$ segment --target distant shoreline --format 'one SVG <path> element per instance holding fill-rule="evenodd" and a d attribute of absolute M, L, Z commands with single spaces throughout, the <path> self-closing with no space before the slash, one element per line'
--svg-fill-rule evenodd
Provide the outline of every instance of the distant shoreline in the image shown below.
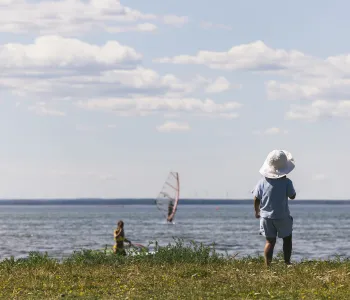
<path fill-rule="evenodd" d="M 78 199 L 6 199 L 0 200 L 0 205 L 155 205 L 155 199 L 146 198 L 136 199 L 87 199 L 82 198 Z M 252 199 L 239 199 L 235 200 L 217 199 L 180 199 L 179 204 L 182 205 L 252 205 L 253 201 Z M 290 205 L 343 205 L 350 205 L 350 200 L 297 200 L 293 201 L 290 201 Z"/>

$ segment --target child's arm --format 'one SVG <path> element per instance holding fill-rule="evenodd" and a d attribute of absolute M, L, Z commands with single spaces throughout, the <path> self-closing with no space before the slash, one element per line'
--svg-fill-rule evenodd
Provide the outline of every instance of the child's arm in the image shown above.
<path fill-rule="evenodd" d="M 131 243 L 132 245 L 131 241 L 124 237 L 124 241 L 128 243 L 130 247 Z"/>
<path fill-rule="evenodd" d="M 259 199 L 256 197 L 254 197 L 254 202 L 255 216 L 256 218 L 260 218 L 260 199 Z"/>
<path fill-rule="evenodd" d="M 291 180 L 289 180 L 287 187 L 287 196 L 292 200 L 294 200 L 296 196 L 296 192 L 294 188 L 293 184 Z"/>
<path fill-rule="evenodd" d="M 262 196 L 261 181 L 259 181 L 255 188 L 251 191 L 254 197 L 254 202 L 255 216 L 256 218 L 260 218 L 260 204 Z"/>

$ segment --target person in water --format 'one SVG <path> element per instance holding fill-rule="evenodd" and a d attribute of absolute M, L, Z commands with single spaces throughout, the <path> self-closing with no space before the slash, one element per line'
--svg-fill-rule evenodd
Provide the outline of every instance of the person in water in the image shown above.
<path fill-rule="evenodd" d="M 114 230 L 114 236 L 115 244 L 113 247 L 113 251 L 115 254 L 126 255 L 126 252 L 124 248 L 124 241 L 130 244 L 131 246 L 131 242 L 127 239 L 125 238 L 124 229 L 124 223 L 121 219 L 117 224 L 118 226 L 116 230 Z"/>
<path fill-rule="evenodd" d="M 173 219 L 171 216 L 173 212 L 174 204 L 172 201 L 170 201 L 168 207 L 168 219 L 167 217 L 168 222 L 172 222 L 172 218 Z"/>
<path fill-rule="evenodd" d="M 264 251 L 265 262 L 268 267 L 272 260 L 274 248 L 276 243 L 276 237 L 283 238 L 283 246 L 284 260 L 287 265 L 291 264 L 292 242 L 293 218 L 290 214 L 288 203 L 288 198 L 294 201 L 296 194 L 292 181 L 286 177 L 295 167 L 294 159 L 289 151 L 281 150 L 272 150 L 268 155 L 259 172 L 264 176 L 259 181 L 253 191 L 254 201 L 255 217 L 260 219 L 260 234 L 266 237 L 266 243 Z"/>

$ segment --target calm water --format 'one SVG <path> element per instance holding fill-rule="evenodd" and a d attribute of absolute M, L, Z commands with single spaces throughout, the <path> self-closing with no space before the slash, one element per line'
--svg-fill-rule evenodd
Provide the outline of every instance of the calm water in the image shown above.
<path fill-rule="evenodd" d="M 262 254 L 265 239 L 258 234 L 259 222 L 253 215 L 252 203 L 232 205 L 183 205 L 179 207 L 174 225 L 169 225 L 164 222 L 159 211 L 153 205 L 132 205 L 56 206 L 22 206 L 16 205 L 0 207 L 0 259 L 12 256 L 19 257 L 25 256 L 31 251 L 47 251 L 50 256 L 61 258 L 68 255 L 74 250 L 79 250 L 84 248 L 97 249 L 103 248 L 106 244 L 112 247 L 113 241 L 113 231 L 117 220 L 124 219 L 126 236 L 134 242 L 148 245 L 149 241 L 157 240 L 161 244 L 168 244 L 175 237 L 202 242 L 209 244 L 215 242 L 218 250 L 227 251 L 230 255 L 239 252 L 239 256 Z M 350 230 L 350 205 L 321 205 L 295 204 L 290 207 L 294 220 L 294 247 L 293 258 L 299 260 L 303 258 L 326 258 L 337 255 L 348 257 L 350 246 L 349 234 Z M 282 244 L 280 239 L 277 244 L 277 251 L 281 250 Z"/>

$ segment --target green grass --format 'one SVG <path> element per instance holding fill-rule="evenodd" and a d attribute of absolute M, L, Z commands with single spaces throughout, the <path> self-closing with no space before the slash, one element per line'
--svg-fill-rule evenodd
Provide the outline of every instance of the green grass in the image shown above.
<path fill-rule="evenodd" d="M 142 253 L 138 255 L 123 257 L 116 256 L 105 251 L 94 251 L 88 250 L 75 253 L 62 261 L 58 261 L 45 255 L 37 253 L 31 253 L 27 259 L 5 259 L 0 264 L 0 299 L 163 299 L 323 299 L 349 299 L 350 287 L 350 260 L 337 259 L 325 261 L 303 261 L 290 267 L 286 267 L 279 256 L 273 262 L 272 266 L 268 270 L 264 265 L 262 257 L 248 257 L 241 259 L 235 259 L 215 253 L 215 248 L 193 243 L 187 246 L 181 241 L 175 241 L 175 244 L 164 247 L 156 246 L 157 252 L 153 254 Z"/>

